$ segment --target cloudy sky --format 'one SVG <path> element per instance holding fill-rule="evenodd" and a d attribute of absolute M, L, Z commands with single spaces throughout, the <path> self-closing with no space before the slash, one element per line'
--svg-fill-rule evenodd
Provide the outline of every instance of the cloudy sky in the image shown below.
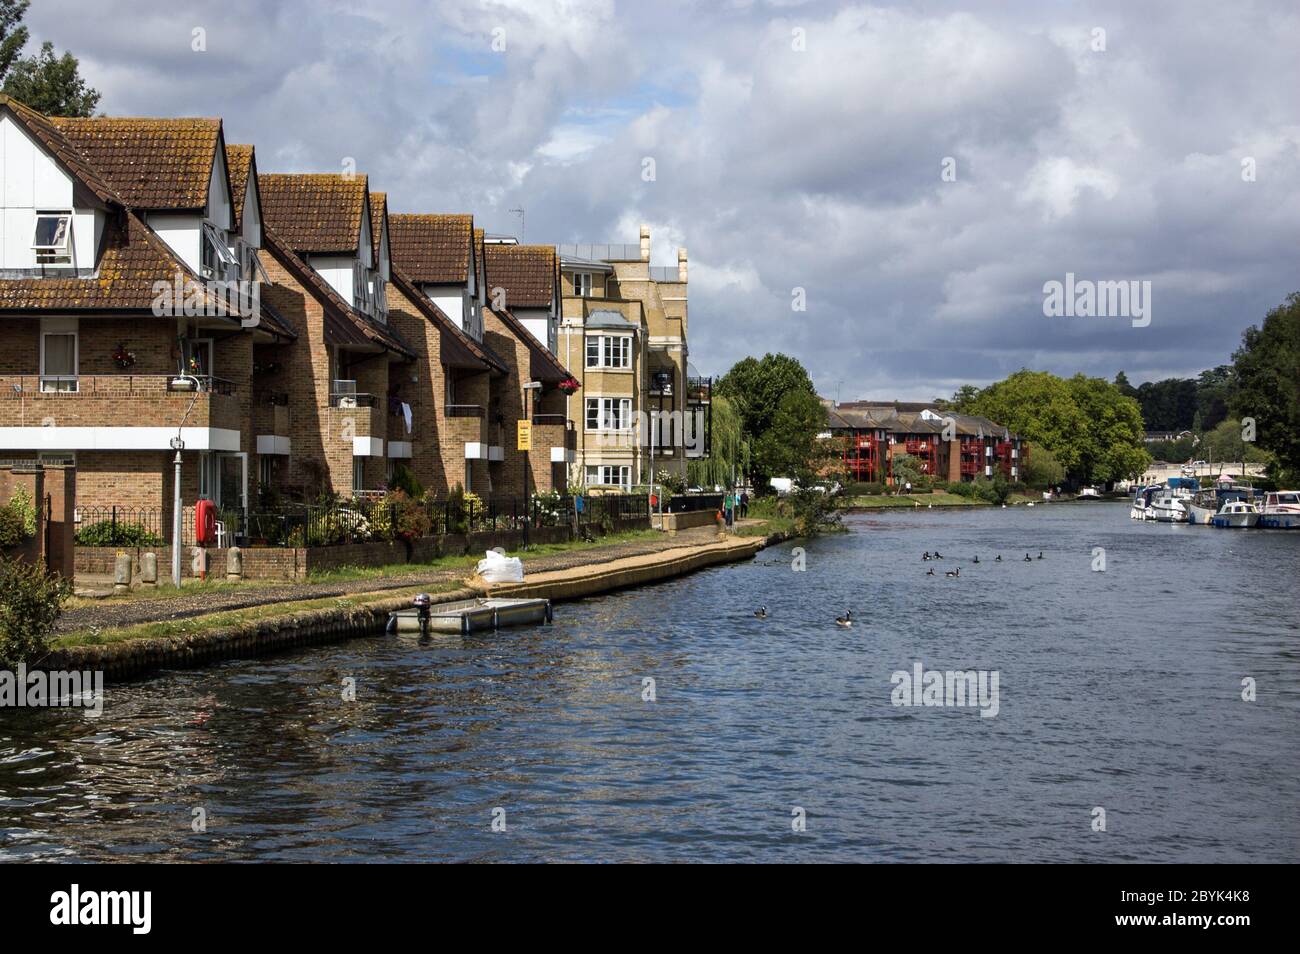
<path fill-rule="evenodd" d="M 900 3 L 539 0 L 346 3 L 262 0 L 137 2 L 36 0 L 26 19 L 35 37 L 74 51 L 108 114 L 223 116 L 229 142 L 254 142 L 262 171 L 334 171 L 350 157 L 398 211 L 470 211 L 487 230 L 518 233 L 523 208 L 528 242 L 636 242 L 640 223 L 651 225 L 654 263 L 674 264 L 678 244 L 690 250 L 690 358 L 705 373 L 720 373 L 745 354 L 781 350 L 801 358 L 826 396 L 916 399 L 949 394 L 962 383 L 984 384 L 1022 367 L 1143 380 L 1191 373 L 1227 361 L 1243 330 L 1300 285 L 1300 8 L 1289 0 Z M 1140 329 L 1127 319 L 1045 318 L 1043 285 L 1071 273 L 1090 281 L 1150 280 L 1152 322 Z M 792 309 L 795 288 L 805 289 L 806 311 Z"/>

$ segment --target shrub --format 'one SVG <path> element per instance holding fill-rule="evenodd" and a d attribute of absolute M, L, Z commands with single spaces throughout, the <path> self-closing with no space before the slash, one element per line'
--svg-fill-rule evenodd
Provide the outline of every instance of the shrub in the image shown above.
<path fill-rule="evenodd" d="M 975 498 L 977 494 L 977 488 L 973 482 L 959 482 L 952 482 L 948 484 L 948 492 L 961 497 L 969 499 Z"/>
<path fill-rule="evenodd" d="M 82 546 L 99 547 L 111 547 L 118 546 L 135 547 L 160 546 L 165 545 L 162 537 L 139 524 L 118 522 L 114 524 L 113 520 L 103 520 L 82 527 L 75 533 L 75 543 Z"/>
<path fill-rule="evenodd" d="M 385 510 L 391 514 L 392 532 L 395 537 L 408 541 L 431 535 L 432 521 L 425 506 L 400 489 L 391 491 L 384 499 Z"/>
<path fill-rule="evenodd" d="M 50 633 L 73 587 L 59 575 L 47 573 L 42 567 L 0 557 L 0 664 L 10 668 L 18 664 L 37 661 L 47 652 Z"/>
<path fill-rule="evenodd" d="M 409 499 L 418 500 L 424 496 L 425 490 L 410 468 L 403 464 L 396 464 L 393 477 L 389 484 L 389 489 L 393 491 L 402 491 Z"/>
<path fill-rule="evenodd" d="M 0 506 L 0 548 L 5 548 L 19 546 L 28 539 L 22 518 L 11 505 Z"/>

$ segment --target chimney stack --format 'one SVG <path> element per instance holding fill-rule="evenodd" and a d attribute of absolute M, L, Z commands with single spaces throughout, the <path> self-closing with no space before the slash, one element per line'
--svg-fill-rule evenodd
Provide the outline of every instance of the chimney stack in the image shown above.
<path fill-rule="evenodd" d="M 648 263 L 650 260 L 650 230 L 648 225 L 643 224 L 640 228 L 640 255 L 641 261 Z"/>
<path fill-rule="evenodd" d="M 678 280 L 683 283 L 686 283 L 688 279 L 688 268 L 687 249 L 684 247 L 679 247 L 678 252 Z"/>

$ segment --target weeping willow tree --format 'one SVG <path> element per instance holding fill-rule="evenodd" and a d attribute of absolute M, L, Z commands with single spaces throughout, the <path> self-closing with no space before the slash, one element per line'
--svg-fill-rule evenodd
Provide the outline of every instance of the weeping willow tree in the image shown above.
<path fill-rule="evenodd" d="M 750 446 L 743 436 L 741 419 L 734 405 L 727 399 L 716 395 L 712 397 L 711 452 L 710 457 L 688 461 L 688 481 L 691 486 L 710 488 L 716 485 L 730 487 L 742 480 L 750 466 Z"/>

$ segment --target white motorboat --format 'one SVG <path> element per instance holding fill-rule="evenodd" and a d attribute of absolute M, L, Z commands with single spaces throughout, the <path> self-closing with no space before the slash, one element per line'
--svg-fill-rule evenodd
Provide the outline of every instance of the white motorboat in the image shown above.
<path fill-rule="evenodd" d="M 1300 491 L 1289 490 L 1268 493 L 1261 508 L 1257 525 L 1262 528 L 1279 529 L 1300 529 Z"/>
<path fill-rule="evenodd" d="M 1151 509 L 1152 498 L 1163 489 L 1159 484 L 1145 487 L 1140 487 L 1135 491 L 1129 516 L 1133 519 L 1146 520 L 1153 519 L 1154 514 Z"/>
<path fill-rule="evenodd" d="M 1150 518 L 1160 522 L 1175 523 L 1186 523 L 1188 515 L 1185 502 L 1188 498 L 1180 495 L 1177 491 L 1168 489 L 1154 497 L 1149 508 L 1151 514 Z"/>
<path fill-rule="evenodd" d="M 1081 489 L 1076 498 L 1081 501 L 1086 500 L 1100 500 L 1104 498 L 1099 488 L 1088 486 Z"/>
<path fill-rule="evenodd" d="M 1253 503 L 1243 499 L 1227 500 L 1221 509 L 1212 519 L 1212 526 L 1226 528 L 1248 528 L 1256 526 L 1260 518 L 1260 513 Z"/>
<path fill-rule="evenodd" d="M 1210 525 L 1215 515 L 1221 511 L 1222 507 L 1219 499 L 1213 491 L 1202 491 L 1184 502 L 1188 522 L 1197 525 Z"/>

